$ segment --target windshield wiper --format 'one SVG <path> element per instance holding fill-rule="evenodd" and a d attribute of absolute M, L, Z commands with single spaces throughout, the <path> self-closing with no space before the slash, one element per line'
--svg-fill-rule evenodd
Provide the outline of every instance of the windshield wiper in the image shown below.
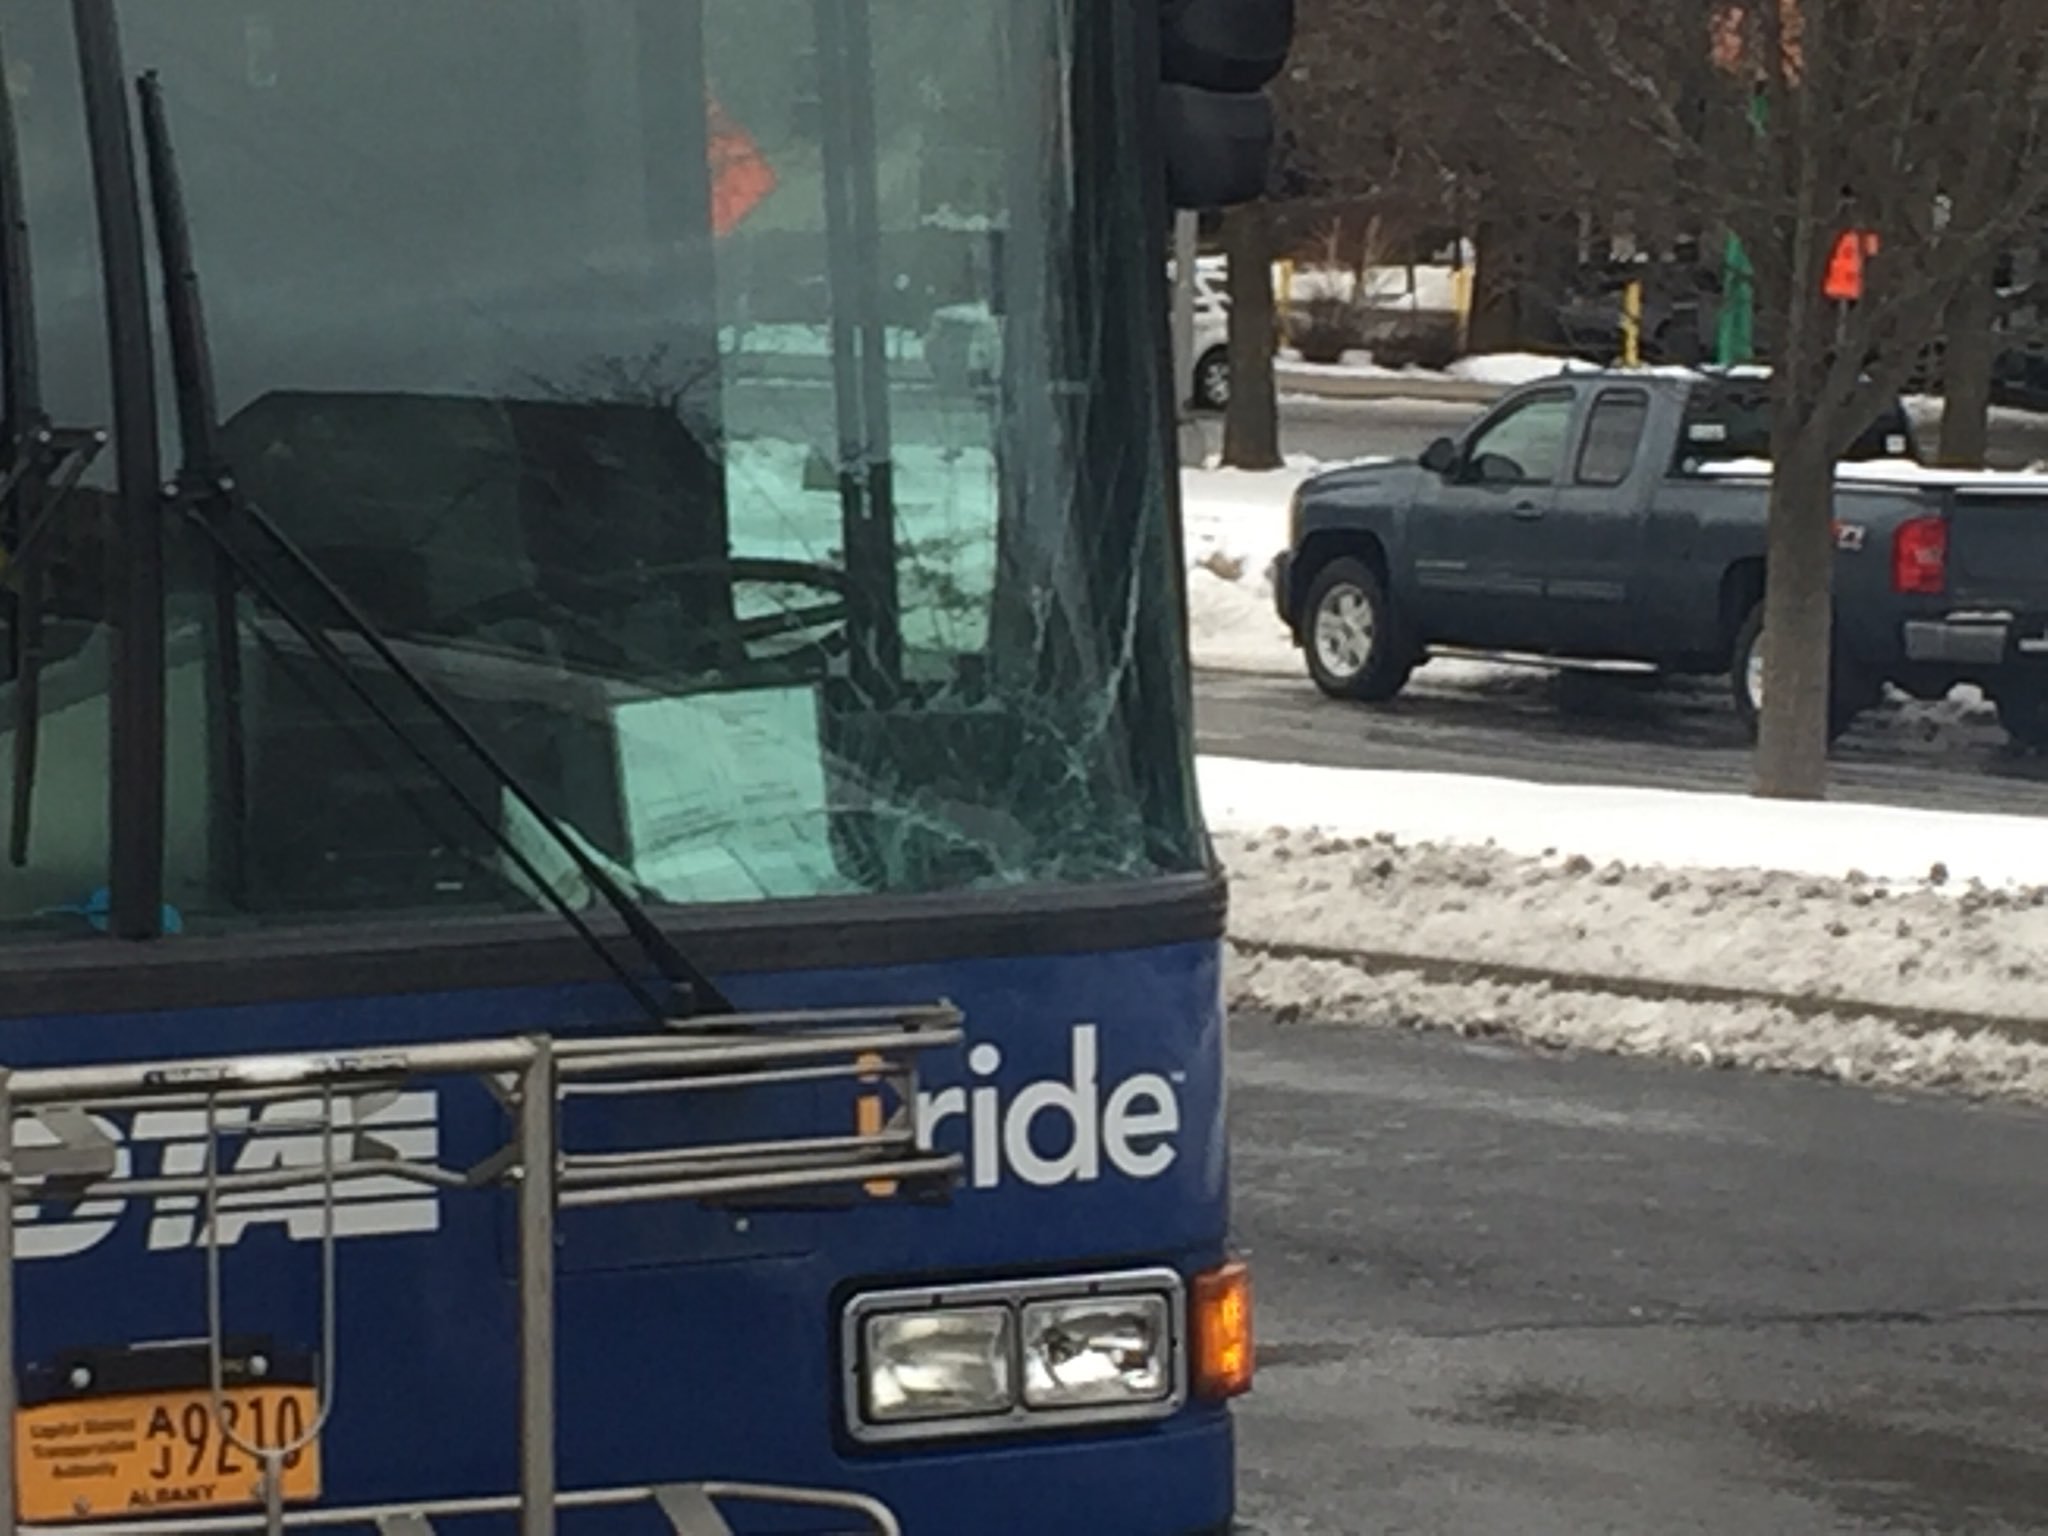
<path fill-rule="evenodd" d="M 466 814 L 597 956 L 657 1024 L 677 1016 L 623 963 L 500 821 L 468 796 L 453 773 L 371 690 L 329 630 L 292 597 L 291 588 L 299 585 L 380 663 L 385 672 L 430 713 L 575 868 L 587 886 L 614 911 L 647 960 L 678 997 L 683 1017 L 732 1011 L 716 985 L 676 947 L 637 900 L 572 831 L 542 806 L 490 747 L 403 657 L 325 570 L 239 489 L 220 446 L 215 384 L 194 253 L 160 80 L 151 72 L 138 81 L 143 142 L 158 241 L 183 460 L 178 479 L 180 508 L 217 552 L 216 622 L 222 629 L 221 646 L 235 648 L 237 588 L 244 587 L 266 603 L 404 750 L 435 778 Z M 227 699 L 231 713 L 239 713 L 238 692 Z M 230 751 L 239 760 L 239 734 L 233 734 Z M 242 771 L 238 760 L 231 770 L 238 786 Z"/>
<path fill-rule="evenodd" d="M 108 439 L 104 431 L 54 428 L 45 413 L 35 313 L 33 271 L 16 121 L 9 93 L 0 89 L 0 349 L 0 389 L 4 389 L 4 416 L 0 416 L 0 576 L 15 588 L 1 679 L 15 684 L 9 859 L 16 868 L 27 865 L 40 737 L 40 685 L 44 613 L 42 547 L 71 494 Z"/>

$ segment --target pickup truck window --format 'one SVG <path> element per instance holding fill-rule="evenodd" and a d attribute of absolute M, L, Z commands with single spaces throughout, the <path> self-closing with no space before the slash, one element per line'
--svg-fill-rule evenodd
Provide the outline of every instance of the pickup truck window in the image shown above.
<path fill-rule="evenodd" d="M 1623 484 L 1632 473 L 1639 452 L 1648 415 L 1649 396 L 1637 390 L 1603 391 L 1590 411 L 1575 474 L 1575 482 L 1582 486 L 1611 487 Z"/>
<path fill-rule="evenodd" d="M 1482 429 L 1470 443 L 1467 455 L 1468 477 L 1489 484 L 1553 484 L 1565 462 L 1575 397 L 1568 391 L 1532 396 Z"/>

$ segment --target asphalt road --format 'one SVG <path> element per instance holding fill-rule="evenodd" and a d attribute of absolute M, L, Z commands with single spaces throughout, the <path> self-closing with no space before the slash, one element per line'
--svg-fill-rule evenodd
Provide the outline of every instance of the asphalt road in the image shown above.
<path fill-rule="evenodd" d="M 1426 666 L 1403 695 L 1387 705 L 1361 706 L 1325 700 L 1307 678 L 1204 672 L 1196 678 L 1197 742 L 1205 754 L 1397 771 L 1484 774 L 1547 783 L 1744 792 L 1749 788 L 1753 750 L 1723 685 L 1681 680 L 1653 686 L 1621 678 L 1506 672 L 1484 685 L 1437 683 Z M 2048 759 L 2015 749 L 1991 717 L 1962 718 L 1910 704 L 1876 710 L 1833 750 L 1832 793 L 1839 799 L 1937 809 L 2048 815 Z"/>
<path fill-rule="evenodd" d="M 1607 1060 L 1549 1058 L 1433 1037 L 1238 1018 L 1232 1091 L 1238 1239 L 1254 1263 L 1260 1337 L 1259 1386 L 1240 1416 L 1240 1513 L 1246 1536 L 1540 1536 L 1970 1532 L 1990 1536 L 2048 1529 L 2048 1117 L 1949 1101 L 1888 1099 L 1852 1089 Z"/>

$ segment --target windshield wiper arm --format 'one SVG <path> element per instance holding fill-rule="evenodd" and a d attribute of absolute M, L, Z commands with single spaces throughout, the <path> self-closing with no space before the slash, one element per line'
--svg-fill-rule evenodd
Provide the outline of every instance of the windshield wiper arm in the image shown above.
<path fill-rule="evenodd" d="M 489 746 L 401 655 L 346 592 L 261 509 L 239 491 L 221 450 L 213 374 L 193 247 L 159 79 L 153 72 L 138 81 L 142 133 L 163 274 L 166 316 L 183 454 L 179 483 L 184 512 L 213 545 L 231 575 L 267 603 L 388 732 L 446 789 L 460 807 L 561 916 L 657 1023 L 669 1022 L 672 1014 L 625 965 L 505 828 L 463 790 L 455 775 L 369 688 L 328 630 L 295 603 L 285 588 L 294 580 L 310 590 L 403 688 L 446 729 L 503 793 L 517 803 L 620 919 L 650 964 L 686 1003 L 684 1014 L 729 1013 L 732 1006 L 710 979 L 673 944 L 643 907 L 568 828 L 542 806 Z M 232 581 L 225 600 L 223 647 L 237 646 Z"/>
<path fill-rule="evenodd" d="M 8 858 L 16 868 L 27 865 L 39 752 L 43 618 L 43 572 L 39 549 L 107 438 L 106 432 L 56 429 L 48 421 L 44 404 L 34 297 L 33 268 L 16 122 L 10 97 L 0 89 L 0 350 L 0 389 L 4 389 L 4 415 L 0 421 L 0 571 L 16 588 L 3 677 L 15 685 Z"/>

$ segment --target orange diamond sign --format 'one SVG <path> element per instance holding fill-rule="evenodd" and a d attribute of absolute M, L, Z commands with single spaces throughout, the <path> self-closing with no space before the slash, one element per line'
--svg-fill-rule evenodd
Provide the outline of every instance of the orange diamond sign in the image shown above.
<path fill-rule="evenodd" d="M 709 104 L 709 153 L 712 195 L 712 220 L 714 235 L 722 238 L 737 228 L 779 186 L 777 175 L 755 140 L 713 100 Z"/>

